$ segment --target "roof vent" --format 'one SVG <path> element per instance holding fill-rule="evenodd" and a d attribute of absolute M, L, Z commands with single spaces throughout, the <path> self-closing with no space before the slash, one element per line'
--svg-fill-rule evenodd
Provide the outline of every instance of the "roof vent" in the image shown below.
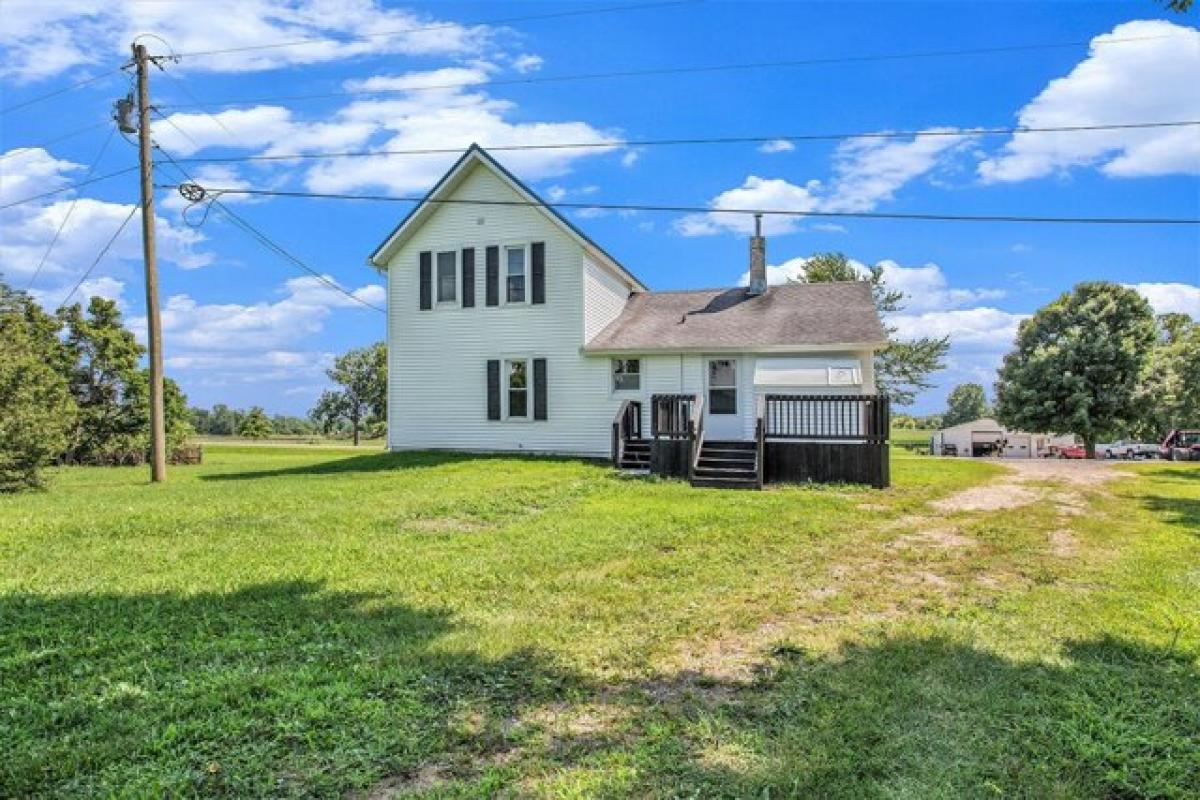
<path fill-rule="evenodd" d="M 766 264 L 765 249 L 765 239 L 761 234 L 761 213 L 755 213 L 755 232 L 750 241 L 750 261 L 749 280 L 747 294 L 751 296 L 763 295 L 767 290 Z"/>

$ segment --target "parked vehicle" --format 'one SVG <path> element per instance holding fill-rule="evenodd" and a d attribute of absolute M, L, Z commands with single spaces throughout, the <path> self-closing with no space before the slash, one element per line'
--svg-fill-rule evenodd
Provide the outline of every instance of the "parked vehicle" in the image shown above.
<path fill-rule="evenodd" d="M 1185 460 L 1200 460 L 1200 430 L 1194 429 L 1176 429 L 1169 432 L 1158 449 L 1161 456 L 1166 459 L 1178 461 Z"/>
<path fill-rule="evenodd" d="M 1160 445 L 1154 444 L 1134 442 L 1129 440 L 1121 439 L 1110 443 L 1096 445 L 1097 456 L 1111 459 L 1118 458 L 1129 459 L 1158 456 Z"/>
<path fill-rule="evenodd" d="M 1071 445 L 1058 448 L 1057 452 L 1058 458 L 1065 459 L 1087 459 L 1086 448 L 1081 445 Z"/>

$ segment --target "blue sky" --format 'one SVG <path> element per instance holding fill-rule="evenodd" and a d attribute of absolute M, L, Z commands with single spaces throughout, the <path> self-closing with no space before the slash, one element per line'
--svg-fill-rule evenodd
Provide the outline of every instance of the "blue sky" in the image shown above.
<path fill-rule="evenodd" d="M 178 157 L 556 142 L 609 143 L 590 150 L 496 154 L 544 197 L 573 202 L 1069 216 L 1200 216 L 1200 129 L 974 136 L 977 127 L 1200 120 L 1198 13 L 1171 15 L 1155 3 L 691 3 L 498 24 L 483 21 L 608 6 L 558 3 L 422 3 L 236 0 L 85 3 L 8 0 L 0 38 L 0 84 L 5 108 L 121 66 L 133 35 L 149 31 L 151 52 L 187 53 L 332 36 L 339 42 L 184 57 L 152 76 L 155 101 L 176 126 L 155 121 L 156 140 Z M 769 221 L 768 259 L 777 278 L 798 274 L 812 253 L 838 249 L 863 264 L 884 263 L 891 282 L 911 293 L 907 310 L 894 321 L 903 333 L 952 335 L 951 364 L 913 410 L 940 411 L 946 390 L 966 379 L 989 384 L 1021 318 L 1082 279 L 1107 279 L 1138 286 L 1157 308 L 1200 315 L 1200 229 L 810 219 Z M 384 318 L 279 260 L 214 213 L 204 221 L 164 189 L 158 207 L 167 368 L 196 404 L 262 405 L 272 412 L 304 413 L 325 384 L 322 372 L 335 352 L 383 338 Z M 68 210 L 72 215 L 31 288 L 44 305 L 58 304 L 137 200 L 135 174 L 0 211 L 0 272 L 17 287 L 25 288 Z M 747 261 L 746 221 L 715 214 L 618 213 L 571 211 L 574 220 L 654 289 L 730 285 L 739 280 Z M 82 179 L 110 131 L 104 125 L 43 147 L 51 139 L 104 121 L 129 80 L 120 74 L 0 116 L 0 198 L 8 203 Z M 407 210 L 407 205 L 298 199 L 250 200 L 229 194 L 230 206 L 309 264 L 367 302 L 382 303 L 381 279 L 364 258 Z M 208 185 L 419 195 L 453 159 L 452 155 L 190 166 Z M 1056 44 L 1069 46 L 1013 52 L 559 82 L 510 83 L 517 79 L 615 71 Z M 136 326 L 144 312 L 137 226 L 131 224 L 82 288 L 118 299 Z M 879 132 L 948 129 L 956 136 L 636 148 L 624 142 L 649 138 Z M 135 149 L 115 137 L 95 171 L 99 175 L 135 164 Z M 263 99 L 198 111 L 186 92 L 203 101 Z M 271 100 L 284 95 L 359 92 L 314 100 Z"/>

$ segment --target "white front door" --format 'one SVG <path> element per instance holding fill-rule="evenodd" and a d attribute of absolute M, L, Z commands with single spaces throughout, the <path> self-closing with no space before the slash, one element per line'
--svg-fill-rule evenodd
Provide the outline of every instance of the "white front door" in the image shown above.
<path fill-rule="evenodd" d="M 738 359 L 726 357 L 710 357 L 705 359 L 706 393 L 704 408 L 705 440 L 739 440 L 744 438 L 742 422 L 739 412 L 740 402 L 738 383 Z"/>

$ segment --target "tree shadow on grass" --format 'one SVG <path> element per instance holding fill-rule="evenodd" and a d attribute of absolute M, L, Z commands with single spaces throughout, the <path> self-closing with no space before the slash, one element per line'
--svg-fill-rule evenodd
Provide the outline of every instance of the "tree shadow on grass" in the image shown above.
<path fill-rule="evenodd" d="M 553 738 L 549 751 L 569 754 L 575 766 L 634 765 L 638 773 L 593 786 L 592 796 L 861 798 L 866 797 L 1194 797 L 1200 786 L 1200 672 L 1195 658 L 1172 650 L 1107 638 L 1066 644 L 1067 665 L 1015 662 L 941 638 L 909 638 L 846 646 L 835 654 L 810 655 L 793 649 L 779 654 L 768 674 L 752 684 L 706 680 L 691 673 L 630 687 L 617 702 L 633 712 L 633 721 L 607 737 L 592 731 Z"/>
<path fill-rule="evenodd" d="M 427 468 L 470 462 L 512 460 L 523 460 L 568 463 L 596 463 L 577 458 L 552 456 L 492 453 L 472 453 L 453 451 L 407 451 L 403 452 L 388 452 L 327 459 L 308 464 L 268 469 L 208 474 L 200 476 L 204 481 L 230 481 L 292 476 L 317 475 L 333 475 L 396 471 Z"/>
<path fill-rule="evenodd" d="M 458 730 L 460 720 L 512 716 L 540 703 L 562 700 L 582 685 L 577 677 L 556 668 L 536 652 L 523 651 L 495 660 L 437 648 L 438 639 L 458 626 L 445 611 L 397 605 L 378 595 L 327 591 L 318 583 L 300 581 L 263 584 L 230 593 L 48 596 L 21 594 L 0 597 L 0 751 L 0 796 L 336 796 L 372 785 L 384 775 L 414 775 L 440 753 L 468 750 L 476 735 Z"/>
<path fill-rule="evenodd" d="M 1195 535 L 1200 536 L 1200 500 L 1175 497 L 1167 497 L 1156 495 L 1145 495 L 1141 499 L 1145 508 L 1161 516 L 1163 520 L 1171 524 L 1182 526 Z"/>

